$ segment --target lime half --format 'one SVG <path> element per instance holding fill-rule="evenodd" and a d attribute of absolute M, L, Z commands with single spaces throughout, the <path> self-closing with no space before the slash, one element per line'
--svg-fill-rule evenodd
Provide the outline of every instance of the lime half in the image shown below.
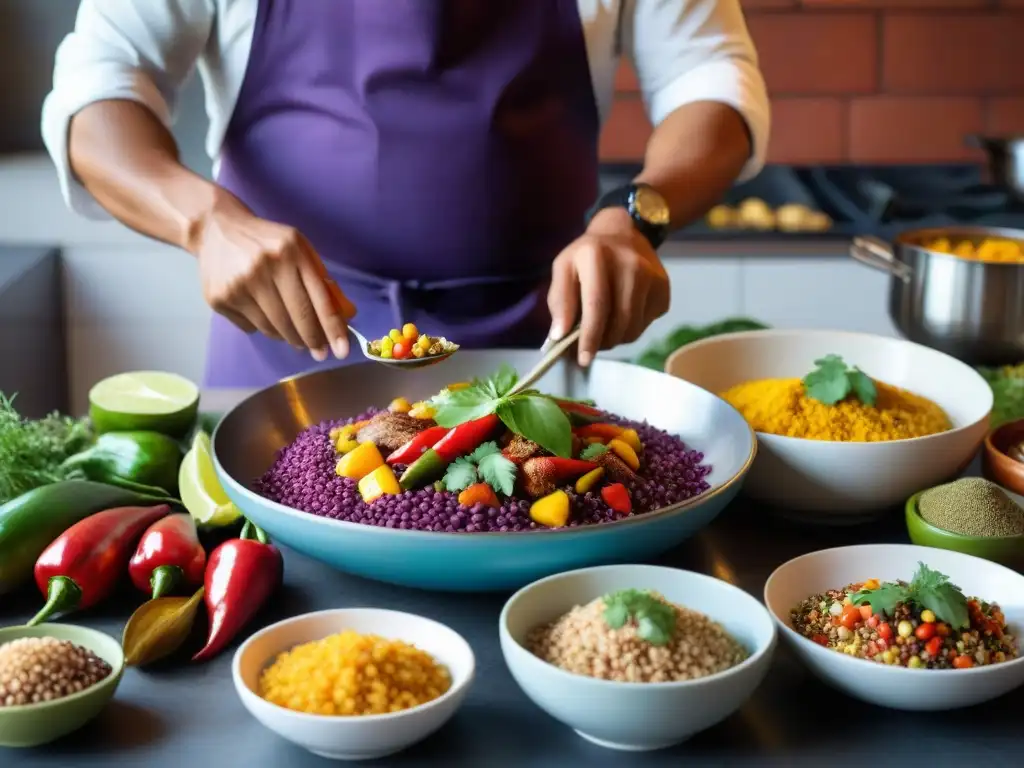
<path fill-rule="evenodd" d="M 182 438 L 190 432 L 197 417 L 199 401 L 199 389 L 193 382 L 176 374 L 154 371 L 140 371 L 115 375 L 98 382 L 89 392 L 90 418 L 97 432 L 146 430 L 159 432 L 175 438 Z"/>
<path fill-rule="evenodd" d="M 206 433 L 201 431 L 196 434 L 190 449 L 184 458 L 179 470 L 179 494 L 183 504 L 198 524 L 210 527 L 219 527 L 228 525 L 239 519 L 242 515 L 241 511 L 233 504 L 220 483 L 212 460 L 210 436 Z"/>

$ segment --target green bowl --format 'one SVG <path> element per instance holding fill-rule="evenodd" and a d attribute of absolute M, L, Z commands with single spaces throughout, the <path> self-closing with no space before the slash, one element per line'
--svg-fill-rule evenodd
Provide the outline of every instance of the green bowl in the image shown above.
<path fill-rule="evenodd" d="M 967 536 L 951 532 L 935 526 L 925 520 L 918 511 L 918 500 L 922 493 L 917 493 L 906 502 L 905 513 L 906 525 L 911 540 L 914 544 L 960 552 L 1002 564 L 1020 571 L 1024 565 L 1024 535 L 992 537 Z"/>
<path fill-rule="evenodd" d="M 48 636 L 72 642 L 91 651 L 111 665 L 112 671 L 107 678 L 82 691 L 54 701 L 10 707 L 0 707 L 0 747 L 33 747 L 51 742 L 78 729 L 97 716 L 114 695 L 124 671 L 124 656 L 119 642 L 106 634 L 86 627 L 54 623 L 31 627 L 19 626 L 0 629 L 0 645 L 19 638 Z"/>

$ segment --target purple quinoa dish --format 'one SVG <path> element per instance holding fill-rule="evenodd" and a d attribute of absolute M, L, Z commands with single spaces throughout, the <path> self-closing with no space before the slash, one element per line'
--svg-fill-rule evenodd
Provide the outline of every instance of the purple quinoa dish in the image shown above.
<path fill-rule="evenodd" d="M 451 385 L 432 400 L 414 403 L 398 398 L 385 409 L 374 409 L 350 418 L 324 422 L 306 429 L 278 454 L 271 467 L 255 482 L 255 490 L 270 500 L 308 513 L 340 521 L 398 529 L 447 533 L 514 532 L 568 528 L 612 522 L 667 507 L 702 494 L 711 488 L 706 479 L 711 469 L 700 452 L 688 448 L 682 440 L 648 424 L 627 421 L 582 402 L 563 400 L 532 392 L 504 396 L 515 382 L 515 373 L 502 369 L 489 380 Z"/>

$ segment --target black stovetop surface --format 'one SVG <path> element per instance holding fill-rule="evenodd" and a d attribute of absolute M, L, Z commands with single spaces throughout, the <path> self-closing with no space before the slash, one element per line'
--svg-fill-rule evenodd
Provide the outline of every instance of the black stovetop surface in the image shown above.
<path fill-rule="evenodd" d="M 722 203 L 734 206 L 749 198 L 760 198 L 773 208 L 790 203 L 798 203 L 826 213 L 834 220 L 833 228 L 823 233 L 754 232 L 743 230 L 715 230 L 700 222 L 680 231 L 673 240 L 723 240 L 776 239 L 780 240 L 845 239 L 864 233 L 888 238 L 904 230 L 961 225 L 1001 227 L 1024 229 L 1024 205 L 1006 190 L 985 182 L 982 167 L 972 164 L 951 165 L 806 167 L 769 165 L 756 178 L 732 188 Z M 639 171 L 637 166 L 615 165 L 602 168 L 602 185 L 607 188 L 626 182 Z"/>

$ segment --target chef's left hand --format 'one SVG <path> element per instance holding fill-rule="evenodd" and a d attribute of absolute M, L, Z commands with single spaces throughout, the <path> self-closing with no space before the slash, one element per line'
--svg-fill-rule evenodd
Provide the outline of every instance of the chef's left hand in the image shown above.
<path fill-rule="evenodd" d="M 670 288 L 667 273 L 647 239 L 636 230 L 627 212 L 619 208 L 609 208 L 601 211 L 593 218 L 585 233 L 563 250 L 554 262 L 552 281 L 548 295 L 548 305 L 552 315 L 551 339 L 562 338 L 580 319 L 581 327 L 578 355 L 580 365 L 588 366 L 598 351 L 636 340 L 651 322 L 668 311 L 670 298 Z"/>

